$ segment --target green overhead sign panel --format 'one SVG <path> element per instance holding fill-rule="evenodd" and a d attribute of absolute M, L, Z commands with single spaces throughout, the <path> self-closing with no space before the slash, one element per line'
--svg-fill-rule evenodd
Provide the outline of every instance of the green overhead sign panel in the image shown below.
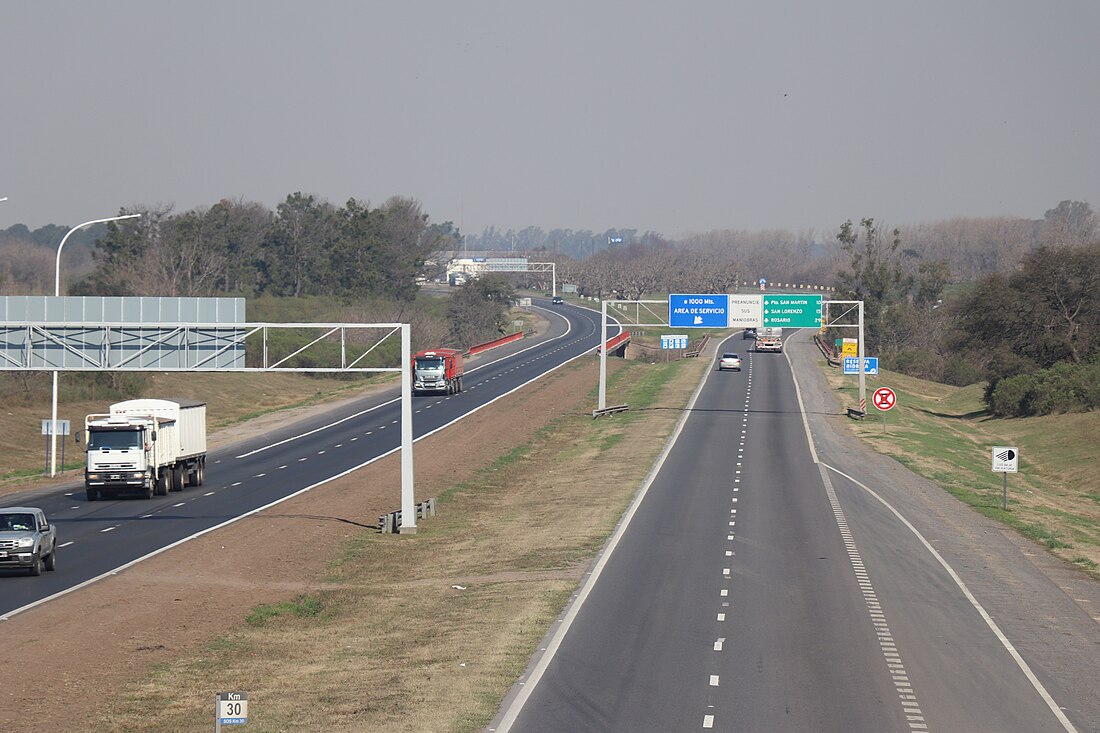
<path fill-rule="evenodd" d="M 763 327 L 792 328 L 820 328 L 822 315 L 822 295 L 775 294 L 763 296 Z"/>

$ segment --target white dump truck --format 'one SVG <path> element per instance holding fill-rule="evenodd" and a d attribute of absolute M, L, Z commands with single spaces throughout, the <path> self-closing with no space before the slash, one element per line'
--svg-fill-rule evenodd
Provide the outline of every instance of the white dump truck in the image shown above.
<path fill-rule="evenodd" d="M 204 482 L 206 451 L 206 406 L 204 402 L 179 399 L 137 399 L 112 404 L 108 414 L 92 414 L 85 417 L 86 455 L 85 486 L 88 500 L 125 493 L 138 493 L 150 499 L 154 494 L 164 496 L 170 491 L 181 491 L 185 485 L 198 486 Z"/>

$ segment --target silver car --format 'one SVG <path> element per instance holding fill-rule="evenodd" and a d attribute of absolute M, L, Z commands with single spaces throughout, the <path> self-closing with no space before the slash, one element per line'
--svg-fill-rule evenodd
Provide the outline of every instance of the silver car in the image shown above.
<path fill-rule="evenodd" d="M 729 369 L 732 370 L 741 371 L 741 358 L 735 353 L 723 353 L 719 360 L 718 366 L 718 370 L 721 371 Z"/>

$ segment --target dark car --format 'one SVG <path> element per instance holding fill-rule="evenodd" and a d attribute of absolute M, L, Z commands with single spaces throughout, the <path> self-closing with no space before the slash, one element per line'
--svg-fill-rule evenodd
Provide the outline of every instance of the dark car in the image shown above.
<path fill-rule="evenodd" d="M 757 337 L 757 332 L 755 328 L 745 328 L 743 331 L 743 339 L 753 339 Z"/>
<path fill-rule="evenodd" d="M 563 298 L 559 296 L 556 296 L 551 299 L 552 304 L 557 305 L 563 304 L 564 302 Z"/>

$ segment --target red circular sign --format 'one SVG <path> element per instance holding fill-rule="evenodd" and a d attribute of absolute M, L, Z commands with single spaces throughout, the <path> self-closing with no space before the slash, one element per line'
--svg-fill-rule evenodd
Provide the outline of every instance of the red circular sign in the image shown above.
<path fill-rule="evenodd" d="M 892 409 L 896 403 L 896 396 L 892 389 L 885 387 L 877 389 L 873 394 L 872 401 L 875 407 L 880 410 L 885 411 Z"/>

